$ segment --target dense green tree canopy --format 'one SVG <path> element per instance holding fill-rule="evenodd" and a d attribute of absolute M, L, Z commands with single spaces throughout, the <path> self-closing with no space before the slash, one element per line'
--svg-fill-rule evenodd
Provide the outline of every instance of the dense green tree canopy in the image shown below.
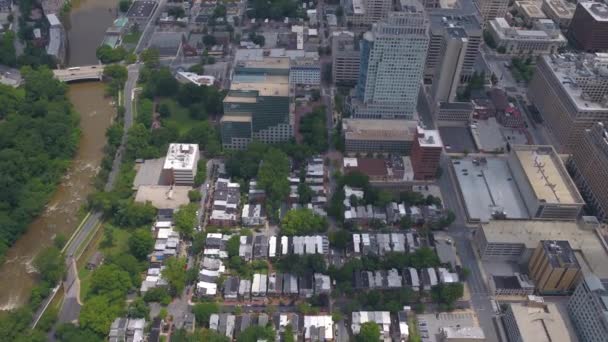
<path fill-rule="evenodd" d="M 197 217 L 196 213 L 198 206 L 195 202 L 181 207 L 179 209 L 174 215 L 174 220 L 176 231 L 187 237 L 191 237 L 194 231 L 194 227 L 197 226 Z"/>
<path fill-rule="evenodd" d="M 114 301 L 121 301 L 128 291 L 132 286 L 130 275 L 116 265 L 111 264 L 107 264 L 99 267 L 93 274 L 91 280 L 90 294 L 97 295 L 105 295 L 105 298 Z"/>
<path fill-rule="evenodd" d="M 57 247 L 53 246 L 44 250 L 38 255 L 35 257 L 34 264 L 40 273 L 43 280 L 51 284 L 55 284 L 62 278 L 65 271 L 65 264 L 64 259 L 60 251 Z"/>
<path fill-rule="evenodd" d="M 356 342 L 376 342 L 380 341 L 380 329 L 378 325 L 374 322 L 366 322 L 360 326 L 360 331 L 358 335 L 356 335 Z"/>
<path fill-rule="evenodd" d="M 105 296 L 93 296 L 85 302 L 80 313 L 79 321 L 81 328 L 88 329 L 104 337 L 108 332 L 111 324 L 115 318 L 119 315 L 122 309 L 122 303 L 118 304 L 114 304 Z"/>
<path fill-rule="evenodd" d="M 167 259 L 165 263 L 165 267 L 162 271 L 162 275 L 164 279 L 166 279 L 170 287 L 175 295 L 180 295 L 184 288 L 186 284 L 186 258 L 181 258 L 172 257 Z"/>
<path fill-rule="evenodd" d="M 151 233 L 149 229 L 145 228 L 141 228 L 134 231 L 129 238 L 128 243 L 131 254 L 140 260 L 145 260 L 152 251 L 154 247 L 155 240 Z"/>
<path fill-rule="evenodd" d="M 204 303 L 199 303 L 195 305 L 192 309 L 192 311 L 195 316 L 197 323 L 198 324 L 203 326 L 208 327 L 211 314 L 218 313 L 219 311 L 219 307 L 217 303 L 213 302 L 202 302 Z"/>
<path fill-rule="evenodd" d="M 290 236 L 295 235 L 308 235 L 326 231 L 328 224 L 325 218 L 315 214 L 310 209 L 300 208 L 301 209 L 290 210 L 284 217 L 281 224 L 281 234 Z"/>
<path fill-rule="evenodd" d="M 69 164 L 70 159 L 75 152 L 78 144 L 78 118 L 66 96 L 66 86 L 53 78 L 52 72 L 44 67 L 36 71 L 25 67 L 22 73 L 25 83 L 24 89 L 15 89 L 7 87 L 0 87 L 0 117 L 4 118 L 0 123 L 0 255 L 22 234 L 31 220 L 40 213 Z"/>

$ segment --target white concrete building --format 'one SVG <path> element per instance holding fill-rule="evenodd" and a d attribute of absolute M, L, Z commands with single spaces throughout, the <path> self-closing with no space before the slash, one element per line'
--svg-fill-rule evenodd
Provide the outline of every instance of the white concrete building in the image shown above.
<path fill-rule="evenodd" d="M 185 144 L 173 143 L 169 145 L 163 168 L 163 171 L 169 179 L 170 183 L 176 185 L 194 185 L 194 178 L 197 172 L 197 165 L 199 158 L 199 148 L 197 144 Z"/>
<path fill-rule="evenodd" d="M 488 28 L 498 47 L 503 47 L 507 54 L 516 55 L 531 55 L 552 54 L 557 53 L 558 49 L 567 45 L 567 39 L 562 35 L 558 26 L 550 19 L 541 19 L 534 22 L 533 29 L 523 29 L 510 26 L 504 18 L 497 18 L 489 21 Z"/>

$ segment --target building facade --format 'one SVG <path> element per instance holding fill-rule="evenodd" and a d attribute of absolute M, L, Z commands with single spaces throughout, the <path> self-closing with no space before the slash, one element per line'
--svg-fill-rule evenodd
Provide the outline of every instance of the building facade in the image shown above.
<path fill-rule="evenodd" d="M 347 23 L 356 26 L 364 26 L 371 25 L 386 18 L 393 7 L 392 1 L 388 0 L 341 0 L 341 4 L 344 9 L 344 16 Z"/>
<path fill-rule="evenodd" d="M 289 77 L 290 85 L 294 86 L 296 85 L 300 85 L 319 86 L 321 83 L 321 66 L 318 59 L 317 60 L 305 58 L 292 59 L 289 73 Z"/>
<path fill-rule="evenodd" d="M 539 292 L 543 294 L 567 294 L 574 290 L 580 279 L 581 275 L 581 268 L 571 247 L 568 241 L 559 240 L 557 241 L 548 241 L 544 240 L 539 242 L 538 246 L 533 253 L 528 266 L 530 276 L 534 281 Z"/>
<path fill-rule="evenodd" d="M 468 48 L 468 37 L 464 28 L 446 28 L 440 55 L 442 56 L 440 65 L 435 73 L 431 91 L 434 102 L 451 102 L 455 100 L 458 88 L 461 82 L 461 77 Z"/>
<path fill-rule="evenodd" d="M 564 0 L 543 0 L 541 7 L 541 9 L 545 14 L 562 28 L 565 29 L 569 26 L 575 11 L 576 5 L 568 1 Z"/>
<path fill-rule="evenodd" d="M 347 153 L 386 153 L 409 154 L 416 134 L 417 124 L 415 121 L 403 120 L 380 120 L 358 119 L 343 119 L 342 123 Z"/>
<path fill-rule="evenodd" d="M 290 63 L 289 58 L 266 58 L 260 61 L 242 61 L 237 63 L 232 79 L 231 87 L 223 101 L 224 115 L 220 121 L 222 142 L 225 149 L 243 149 L 254 139 L 267 143 L 275 143 L 287 141 L 293 136 L 294 105 L 292 101 L 292 88 L 289 81 L 289 75 Z"/>
<path fill-rule="evenodd" d="M 601 2 L 584 1 L 586 2 L 579 2 L 577 6 L 570 24 L 568 32 L 571 39 L 579 49 L 592 52 L 608 50 L 608 5 Z"/>
<path fill-rule="evenodd" d="M 492 19 L 498 18 L 502 18 L 506 15 L 509 1 L 507 0 L 475 0 L 475 3 L 484 21 L 487 22 Z"/>
<path fill-rule="evenodd" d="M 554 54 L 561 48 L 567 46 L 567 39 L 562 35 L 558 26 L 550 19 L 543 19 L 535 20 L 532 29 L 523 29 L 510 26 L 504 18 L 497 18 L 489 21 L 488 28 L 492 36 L 498 47 L 504 48 L 507 54 L 516 55 L 530 55 L 535 56 L 543 54 Z"/>
<path fill-rule="evenodd" d="M 352 105 L 354 118 L 384 119 L 405 119 L 410 120 L 415 117 L 418 94 L 424 68 L 429 38 L 429 23 L 421 4 L 413 0 L 405 12 L 391 12 L 387 19 L 374 25 L 371 31 L 366 32 L 361 42 L 361 59 L 359 76 Z"/>
<path fill-rule="evenodd" d="M 608 220 L 608 133 L 604 124 L 598 122 L 589 129 L 586 129 L 580 142 L 573 149 L 569 165 L 573 173 L 575 181 L 586 200 L 587 204 L 594 209 L 594 214 L 601 220 L 605 222 Z"/>
<path fill-rule="evenodd" d="M 454 123 L 465 124 L 470 122 L 472 118 L 474 112 L 475 106 L 470 102 L 437 102 L 434 112 L 435 119 L 439 122 L 448 123 Z"/>
<path fill-rule="evenodd" d="M 167 179 L 168 184 L 179 185 L 193 185 L 197 170 L 197 165 L 199 158 L 199 146 L 196 144 L 170 144 L 168 150 L 163 167 L 163 177 Z"/>
<path fill-rule="evenodd" d="M 332 77 L 334 84 L 352 86 L 356 84 L 359 76 L 360 60 L 360 53 L 354 33 L 349 31 L 341 31 L 332 33 Z"/>
<path fill-rule="evenodd" d="M 606 336 L 608 336 L 608 295 L 607 284 L 594 274 L 587 274 L 578 286 L 570 298 L 567 306 L 569 314 L 578 336 L 581 342 L 601 342 L 606 341 Z"/>
<path fill-rule="evenodd" d="M 581 141 L 584 130 L 590 128 L 596 123 L 608 120 L 608 104 L 605 99 L 608 94 L 608 72 L 607 74 L 608 56 L 601 54 L 560 54 L 562 55 L 540 56 L 535 73 L 528 89 L 528 96 L 530 100 L 536 107 L 544 119 L 546 125 L 556 138 L 560 152 L 569 152 Z"/>
<path fill-rule="evenodd" d="M 424 83 L 428 84 L 432 83 L 437 71 L 444 59 L 443 51 L 446 42 L 451 36 L 447 31 L 453 29 L 462 29 L 467 40 L 466 45 L 466 51 L 464 55 L 460 72 L 461 83 L 468 82 L 474 71 L 475 64 L 479 51 L 480 44 L 482 40 L 482 30 L 478 18 L 473 14 L 467 13 L 462 9 L 437 9 L 429 12 L 430 28 L 430 40 L 425 63 L 424 78 Z"/>
<path fill-rule="evenodd" d="M 419 180 L 427 180 L 436 178 L 443 146 L 440 136 L 439 131 L 435 130 L 426 130 L 420 127 L 417 127 L 417 135 L 413 142 L 411 153 L 411 160 L 414 173 L 414 179 Z"/>
<path fill-rule="evenodd" d="M 564 321 L 556 304 L 550 303 L 545 303 L 543 297 L 533 296 L 529 296 L 525 303 L 511 303 L 507 304 L 507 309 L 503 317 L 504 326 L 510 342 L 543 341 L 551 341 L 570 342 L 573 340 L 569 336 L 568 329 Z"/>

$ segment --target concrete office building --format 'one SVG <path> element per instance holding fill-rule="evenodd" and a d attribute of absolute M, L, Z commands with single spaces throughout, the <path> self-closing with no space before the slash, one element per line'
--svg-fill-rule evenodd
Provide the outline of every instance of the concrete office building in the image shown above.
<path fill-rule="evenodd" d="M 537 20 L 541 19 L 545 19 L 547 18 L 544 12 L 540 9 L 538 4 L 534 2 L 530 1 L 515 1 L 515 7 L 517 11 L 523 18 L 526 25 L 531 25 Z"/>
<path fill-rule="evenodd" d="M 342 0 L 341 4 L 344 9 L 344 16 L 347 23 L 350 23 L 355 26 L 364 26 L 371 25 L 386 18 L 393 7 L 393 4 L 391 0 Z"/>
<path fill-rule="evenodd" d="M 566 0 L 544 0 L 541 6 L 541 10 L 546 14 L 549 19 L 551 19 L 562 28 L 566 28 L 569 26 L 574 14 L 576 7 L 576 5 Z"/>
<path fill-rule="evenodd" d="M 543 294 L 567 294 L 574 290 L 580 279 L 581 275 L 581 268 L 568 241 L 561 240 L 549 241 L 544 240 L 539 242 L 538 246 L 535 250 L 528 265 L 529 272 L 530 276 L 535 283 L 539 292 Z"/>
<path fill-rule="evenodd" d="M 411 150 L 413 141 L 416 136 L 417 124 L 415 121 L 405 120 L 380 120 L 358 119 L 343 119 L 342 123 L 347 153 L 374 153 L 378 152 L 383 153 L 409 154 Z"/>
<path fill-rule="evenodd" d="M 568 342 L 572 341 L 565 323 L 556 304 L 550 303 L 545 303 L 542 297 L 533 296 L 529 296 L 525 303 L 508 303 L 506 312 L 503 317 L 504 326 L 510 342 L 543 341 L 553 341 Z"/>
<path fill-rule="evenodd" d="M 442 50 L 450 36 L 446 31 L 452 29 L 462 29 L 466 33 L 467 45 L 460 72 L 461 83 L 468 82 L 473 73 L 476 60 L 479 53 L 479 49 L 482 38 L 482 30 L 478 18 L 473 14 L 467 13 L 462 9 L 439 9 L 429 12 L 430 30 L 430 40 L 425 63 L 424 78 L 425 84 L 432 83 L 433 79 L 443 60 Z"/>
<path fill-rule="evenodd" d="M 598 122 L 584 132 L 581 141 L 573 147 L 572 154 L 569 165 L 573 173 L 575 181 L 586 200 L 587 204 L 594 209 L 594 214 L 601 220 L 605 222 L 608 221 L 608 133 L 604 124 Z"/>
<path fill-rule="evenodd" d="M 443 145 L 438 130 L 426 130 L 420 127 L 417 127 L 417 135 L 414 139 L 411 154 L 411 160 L 414 173 L 414 179 L 419 180 L 427 180 L 436 178 L 437 170 L 439 166 L 441 153 L 443 149 Z"/>
<path fill-rule="evenodd" d="M 223 101 L 224 109 L 224 115 L 220 121 L 222 142 L 225 149 L 244 149 L 254 139 L 267 143 L 275 143 L 287 141 L 293 136 L 294 106 L 291 100 L 292 94 L 292 88 L 289 81 L 290 58 L 266 58 L 262 60 L 240 61 L 236 63 L 232 79 L 231 87 Z"/>
<path fill-rule="evenodd" d="M 520 220 L 495 220 L 480 225 L 473 236 L 474 244 L 482 260 L 510 261 L 524 264 L 528 262 L 540 242 L 544 240 L 559 240 L 568 241 L 580 265 L 582 270 L 590 270 L 603 278 L 608 278 L 608 263 L 606 262 L 608 255 L 597 232 L 591 229 L 587 229 L 584 224 L 579 224 L 575 222 L 556 221 Z"/>
<path fill-rule="evenodd" d="M 525 204 L 531 217 L 536 219 L 557 220 L 576 220 L 585 203 L 568 173 L 562 161 L 552 146 L 513 145 L 508 158 L 508 165 Z"/>
<path fill-rule="evenodd" d="M 608 105 L 607 101 L 608 89 L 608 55 L 602 54 L 560 54 L 562 55 L 540 56 L 535 73 L 528 89 L 528 97 L 542 115 L 547 126 L 556 138 L 560 152 L 568 152 L 582 141 L 582 137 L 584 130 L 590 128 L 597 122 L 604 122 L 608 120 Z"/>
<path fill-rule="evenodd" d="M 332 77 L 334 84 L 351 86 L 356 84 L 359 76 L 360 61 L 361 55 L 360 57 L 359 45 L 354 33 L 349 31 L 332 32 Z"/>
<path fill-rule="evenodd" d="M 450 123 L 461 124 L 467 124 L 471 121 L 474 111 L 475 107 L 472 102 L 437 102 L 436 107 L 434 111 L 434 115 L 439 124 L 446 124 Z"/>
<path fill-rule="evenodd" d="M 484 21 L 487 22 L 492 19 L 498 18 L 502 18 L 506 16 L 509 0 L 475 0 L 475 3 Z"/>
<path fill-rule="evenodd" d="M 197 172 L 197 165 L 199 158 L 199 148 L 197 144 L 170 144 L 168 150 L 163 167 L 163 175 L 169 184 L 178 185 L 194 185 L 194 178 Z"/>
<path fill-rule="evenodd" d="M 441 62 L 435 74 L 431 92 L 434 102 L 451 102 L 455 100 L 458 88 L 460 84 L 461 76 L 468 46 L 468 38 L 465 30 L 459 26 L 454 28 L 448 28 L 444 30 L 445 35 L 443 41 L 442 47 L 440 50 Z"/>
<path fill-rule="evenodd" d="M 561 48 L 567 46 L 567 39 L 562 35 L 558 26 L 550 19 L 543 19 L 535 20 L 532 29 L 524 29 L 513 27 L 503 18 L 497 18 L 489 21 L 488 28 L 498 47 L 504 47 L 506 54 L 517 55 L 530 55 L 535 56 L 543 54 L 554 54 Z"/>
<path fill-rule="evenodd" d="M 318 59 L 306 58 L 297 58 L 291 60 L 289 74 L 289 81 L 291 86 L 300 85 L 319 86 L 321 83 L 321 66 Z"/>
<path fill-rule="evenodd" d="M 596 274 L 586 274 L 570 298 L 567 309 L 580 341 L 583 342 L 605 342 L 608 335 L 608 284 L 605 279 L 601 280 Z"/>
<path fill-rule="evenodd" d="M 410 120 L 415 119 L 417 100 L 424 67 L 429 38 L 429 23 L 421 4 L 415 0 L 410 2 L 405 11 L 401 12 L 391 12 L 387 19 L 375 24 L 371 31 L 366 32 L 361 42 L 361 57 L 360 72 L 352 104 L 353 118 L 384 119 L 403 119 Z"/>
<path fill-rule="evenodd" d="M 608 50 L 608 5 L 602 2 L 588 1 L 579 2 L 577 6 L 569 27 L 568 34 L 577 47 L 583 50 L 592 52 L 599 51 L 604 51 Z"/>

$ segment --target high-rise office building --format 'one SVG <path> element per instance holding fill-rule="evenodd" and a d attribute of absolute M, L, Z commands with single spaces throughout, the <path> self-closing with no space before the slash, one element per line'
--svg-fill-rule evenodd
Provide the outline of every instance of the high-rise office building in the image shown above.
<path fill-rule="evenodd" d="M 440 67 L 444 57 L 442 50 L 446 44 L 446 40 L 451 37 L 446 31 L 454 29 L 460 29 L 464 30 L 467 40 L 467 46 L 462 64 L 462 68 L 460 74 L 460 82 L 464 83 L 469 81 L 474 71 L 474 65 L 479 53 L 480 44 L 482 40 L 482 30 L 478 19 L 474 14 L 466 13 L 464 9 L 435 9 L 429 12 L 430 28 L 430 41 L 425 64 L 424 77 L 425 84 L 430 84 L 435 76 L 438 68 Z"/>
<path fill-rule="evenodd" d="M 357 40 L 354 33 L 349 31 L 339 31 L 332 34 L 332 76 L 334 84 L 343 85 L 355 85 L 358 79 L 360 63 L 360 53 Z"/>
<path fill-rule="evenodd" d="M 595 275 L 590 273 L 585 275 L 583 280 L 578 286 L 570 298 L 567 306 L 569 314 L 578 336 L 581 342 L 605 342 L 608 335 L 608 295 L 607 284 Z"/>
<path fill-rule="evenodd" d="M 456 97 L 461 78 L 461 74 L 464 66 L 468 45 L 468 38 L 465 30 L 462 27 L 446 28 L 440 55 L 442 56 L 440 65 L 435 74 L 431 92 L 434 102 L 453 102 Z"/>
<path fill-rule="evenodd" d="M 509 0 L 475 0 L 475 3 L 480 13 L 483 18 L 484 22 L 486 22 L 492 19 L 498 18 L 502 18 L 506 15 L 508 6 Z"/>
<path fill-rule="evenodd" d="M 393 3 L 392 0 L 342 0 L 341 4 L 344 9 L 344 16 L 347 23 L 356 26 L 364 26 L 373 24 L 386 18 L 393 7 Z"/>
<path fill-rule="evenodd" d="M 604 122 L 608 120 L 608 57 L 603 54 L 582 54 L 543 55 L 539 57 L 536 70 L 528 90 L 528 97 L 541 114 L 547 126 L 556 138 L 560 146 L 556 146 L 561 152 L 569 152 L 581 142 L 583 133 L 586 129 L 590 128 L 597 122 Z"/>
<path fill-rule="evenodd" d="M 391 12 L 387 19 L 374 25 L 371 31 L 365 33 L 360 45 L 361 57 L 359 78 L 355 91 L 355 96 L 352 102 L 353 117 L 357 118 L 378 119 L 404 119 L 411 120 L 415 118 L 417 100 L 425 62 L 429 39 L 429 22 L 421 4 L 416 1 L 411 1 L 409 6 L 405 6 L 403 12 Z"/>
<path fill-rule="evenodd" d="M 590 128 L 585 130 L 581 140 L 572 149 L 572 157 L 569 163 L 570 168 L 573 172 L 573 177 L 583 196 L 586 200 L 587 205 L 591 206 L 599 220 L 608 221 L 608 131 L 603 123 L 598 122 Z"/>
<path fill-rule="evenodd" d="M 579 2 L 574 13 L 568 32 L 570 37 L 579 48 L 586 51 L 603 51 L 608 50 L 608 5 L 602 2 L 588 1 L 583 2 Z"/>
<path fill-rule="evenodd" d="M 539 292 L 543 294 L 567 294 L 574 290 L 580 279 L 581 275 L 581 268 L 571 247 L 568 241 L 542 240 L 534 251 L 528 265 L 530 277 L 534 282 Z"/>
<path fill-rule="evenodd" d="M 238 61 L 235 66 L 230 89 L 223 101 L 224 109 L 224 115 L 220 121 L 222 142 L 225 149 L 243 149 L 254 139 L 267 143 L 275 143 L 289 140 L 293 135 L 294 106 L 291 100 L 292 93 L 289 78 L 290 58 L 265 58 L 261 60 Z"/>

